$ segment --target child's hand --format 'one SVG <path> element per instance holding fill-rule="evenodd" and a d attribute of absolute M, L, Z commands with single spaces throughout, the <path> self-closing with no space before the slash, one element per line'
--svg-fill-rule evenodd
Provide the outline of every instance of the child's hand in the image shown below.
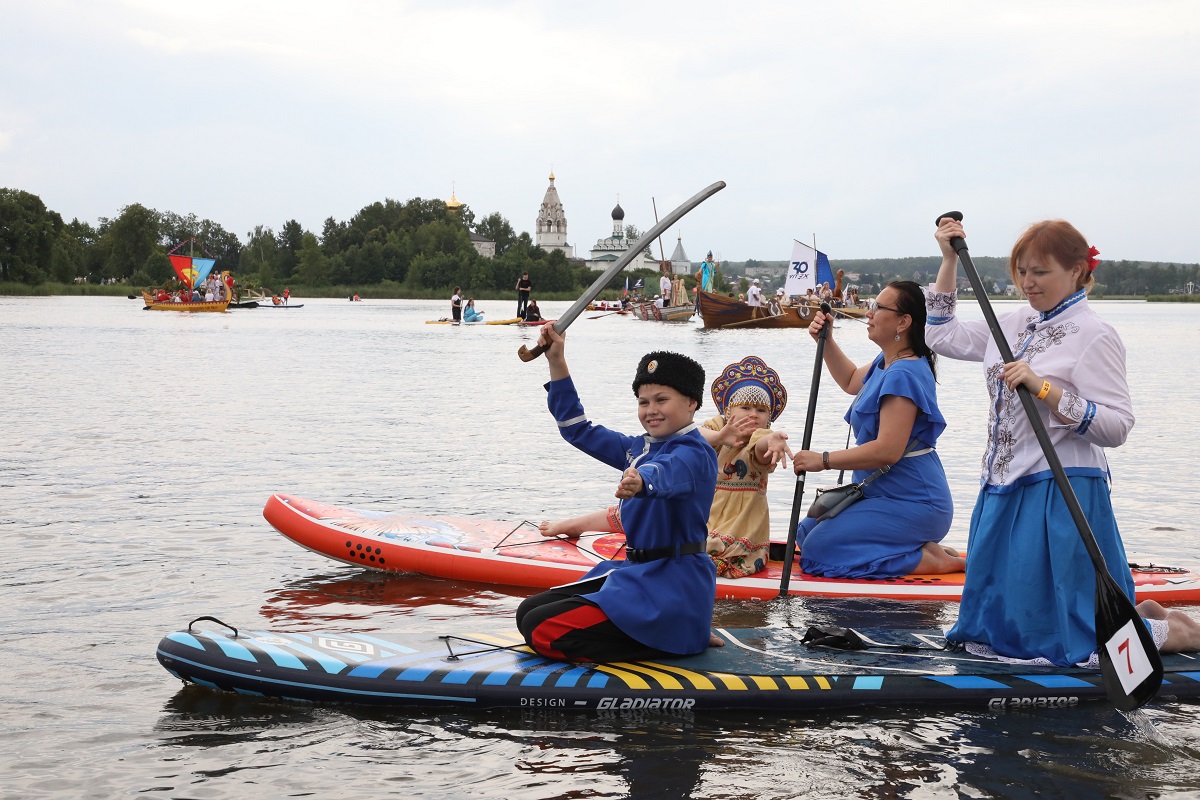
<path fill-rule="evenodd" d="M 743 417 L 733 422 L 729 422 L 717 432 L 713 442 L 714 448 L 719 450 L 723 446 L 729 446 L 739 450 L 746 445 L 752 435 L 757 428 L 757 422 L 751 417 Z"/>
<path fill-rule="evenodd" d="M 538 346 L 544 348 L 546 358 L 563 358 L 565 346 L 565 334 L 561 334 L 555 329 L 553 324 L 548 323 L 540 327 L 538 341 Z"/>
<path fill-rule="evenodd" d="M 760 440 L 765 446 L 765 457 L 761 460 L 766 464 L 772 465 L 786 458 L 790 459 L 793 455 L 787 443 L 788 435 L 781 431 L 775 431 Z"/>
<path fill-rule="evenodd" d="M 644 483 L 640 474 L 636 468 L 630 467 L 625 470 L 615 493 L 615 496 L 620 499 L 629 499 L 641 492 L 644 487 Z"/>

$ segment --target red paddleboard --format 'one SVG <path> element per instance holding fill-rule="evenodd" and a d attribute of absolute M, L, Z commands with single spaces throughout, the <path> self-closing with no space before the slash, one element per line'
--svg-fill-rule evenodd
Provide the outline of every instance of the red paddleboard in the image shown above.
<path fill-rule="evenodd" d="M 265 519 L 286 537 L 309 550 L 338 561 L 387 572 L 416 573 L 442 578 L 545 589 L 577 580 L 601 560 L 621 559 L 625 540 L 622 534 L 586 534 L 579 539 L 544 538 L 532 522 L 500 522 L 469 518 L 424 517 L 341 507 L 278 493 L 269 499 L 263 511 Z M 961 600 L 964 572 L 939 575 L 916 575 L 887 579 L 818 578 L 800 571 L 797 563 L 790 582 L 789 594 L 804 596 L 845 596 L 911 600 Z M 1200 602 L 1200 574 L 1178 567 L 1132 564 L 1137 600 L 1152 599 L 1162 602 Z M 717 578 L 717 599 L 770 599 L 778 596 L 783 563 L 771 560 L 767 569 L 748 578 Z"/>

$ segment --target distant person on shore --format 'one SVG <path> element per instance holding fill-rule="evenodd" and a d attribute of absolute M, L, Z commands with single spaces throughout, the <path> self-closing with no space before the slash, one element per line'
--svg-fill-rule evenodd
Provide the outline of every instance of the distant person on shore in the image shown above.
<path fill-rule="evenodd" d="M 457 323 L 461 321 L 462 309 L 461 287 L 455 285 L 451 299 L 452 309 L 452 321 Z"/>
<path fill-rule="evenodd" d="M 532 286 L 528 272 L 523 272 L 515 285 L 518 294 L 517 309 L 516 316 L 523 319 L 530 297 Z"/>

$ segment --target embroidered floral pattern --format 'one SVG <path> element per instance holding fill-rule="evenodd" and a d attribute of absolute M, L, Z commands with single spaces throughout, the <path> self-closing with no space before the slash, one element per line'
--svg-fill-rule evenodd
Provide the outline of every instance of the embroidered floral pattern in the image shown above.
<path fill-rule="evenodd" d="M 956 292 L 929 292 L 926 299 L 927 315 L 930 319 L 939 318 L 947 319 L 955 316 L 957 297 Z"/>
<path fill-rule="evenodd" d="M 1064 391 L 1059 404 L 1058 413 L 1059 415 L 1076 423 L 1077 425 L 1083 421 L 1084 416 L 1087 405 L 1087 401 L 1075 394 Z"/>
<path fill-rule="evenodd" d="M 989 427 L 992 431 L 992 440 L 983 458 L 982 469 L 985 479 L 996 484 L 1004 484 L 1014 457 L 1014 448 L 1016 441 L 1015 429 L 1025 415 L 1018 394 L 1007 390 L 1000 375 L 1002 365 L 998 363 L 988 367 L 986 377 L 991 403 Z M 1074 323 L 1050 324 L 1038 330 L 1038 315 L 1031 315 L 1024 330 L 1018 336 L 1015 349 L 1017 356 L 1032 366 L 1039 355 L 1066 342 L 1068 338 L 1079 333 L 1081 329 Z M 1084 418 L 1086 402 L 1074 395 L 1064 392 L 1064 402 L 1069 396 L 1075 405 L 1063 404 L 1070 412 L 1060 411 L 1062 415 L 1078 423 Z"/>

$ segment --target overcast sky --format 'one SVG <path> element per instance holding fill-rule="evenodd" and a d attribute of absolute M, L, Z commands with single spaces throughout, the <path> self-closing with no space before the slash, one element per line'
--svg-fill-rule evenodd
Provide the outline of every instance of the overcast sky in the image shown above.
<path fill-rule="evenodd" d="M 498 211 L 519 231 L 531 231 L 552 168 L 568 220 L 569 241 L 582 251 L 611 230 L 610 212 L 618 197 L 629 222 L 644 230 L 653 225 L 652 197 L 661 215 L 716 179 L 729 185 L 682 221 L 678 230 L 693 261 L 710 249 L 728 259 L 787 259 L 793 238 L 812 241 L 834 259 L 934 255 L 933 218 L 949 208 L 964 211 L 972 253 L 1003 256 L 1027 222 L 1059 216 L 1074 222 L 1108 259 L 1200 261 L 1200 4 L 1194 1 L 844 2 L 541 2 L 399 2 L 194 0 L 0 0 L 0 185 L 32 192 L 68 220 L 113 217 L 128 203 L 212 219 L 243 238 L 258 223 L 277 229 L 292 217 L 319 235 L 325 217 L 345 220 L 377 200 L 458 196 L 479 217 Z"/>

